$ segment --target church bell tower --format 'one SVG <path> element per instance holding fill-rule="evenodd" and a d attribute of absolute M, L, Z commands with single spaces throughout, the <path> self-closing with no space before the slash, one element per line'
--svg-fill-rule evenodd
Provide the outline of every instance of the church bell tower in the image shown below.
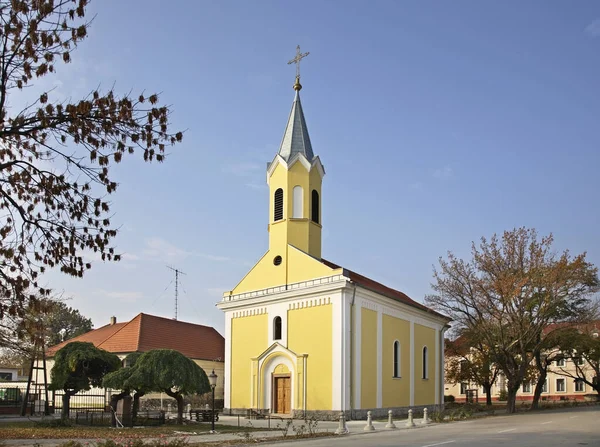
<path fill-rule="evenodd" d="M 294 84 L 295 96 L 282 141 L 278 152 L 272 162 L 268 163 L 267 178 L 270 193 L 269 210 L 269 252 L 284 251 L 288 244 L 295 247 L 317 259 L 321 259 L 321 243 L 322 223 L 321 192 L 322 180 L 325 172 L 318 156 L 314 155 L 300 99 L 300 91 L 303 87 L 300 83 L 299 61 L 309 53 L 301 54 L 298 46 L 296 57 L 289 62 L 297 65 L 296 80 Z"/>

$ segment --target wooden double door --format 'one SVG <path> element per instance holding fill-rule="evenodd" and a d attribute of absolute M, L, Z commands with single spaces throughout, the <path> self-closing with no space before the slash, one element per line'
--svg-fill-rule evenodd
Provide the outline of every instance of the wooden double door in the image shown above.
<path fill-rule="evenodd" d="M 279 414 L 289 414 L 291 411 L 291 379 L 290 375 L 280 376 L 278 375 L 273 377 L 273 412 Z"/>

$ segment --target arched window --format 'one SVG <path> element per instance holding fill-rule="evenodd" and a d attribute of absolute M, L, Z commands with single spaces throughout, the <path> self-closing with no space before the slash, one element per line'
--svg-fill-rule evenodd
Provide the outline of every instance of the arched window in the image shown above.
<path fill-rule="evenodd" d="M 397 378 L 401 377 L 400 372 L 401 374 L 400 365 L 400 345 L 399 341 L 395 340 L 393 346 L 393 378 Z"/>
<path fill-rule="evenodd" d="M 278 221 L 283 219 L 283 204 L 284 200 L 283 193 L 283 189 L 280 188 L 275 191 L 274 196 L 274 221 Z"/>
<path fill-rule="evenodd" d="M 314 190 L 313 189 L 312 193 L 311 216 L 312 222 L 319 223 L 319 195 L 318 191 Z"/>
<path fill-rule="evenodd" d="M 295 186 L 293 189 L 293 205 L 292 218 L 303 218 L 303 190 L 301 186 Z"/>
<path fill-rule="evenodd" d="M 282 328 L 282 322 L 281 317 L 278 316 L 274 318 L 273 325 L 273 339 L 276 340 L 281 340 Z"/>
<path fill-rule="evenodd" d="M 428 379 L 428 349 L 425 345 L 423 348 L 422 355 L 422 378 L 424 379 Z"/>

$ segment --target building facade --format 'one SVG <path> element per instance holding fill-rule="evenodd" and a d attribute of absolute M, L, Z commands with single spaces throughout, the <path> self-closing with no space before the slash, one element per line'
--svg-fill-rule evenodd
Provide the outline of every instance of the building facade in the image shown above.
<path fill-rule="evenodd" d="M 316 415 L 320 418 L 337 418 L 342 410 L 348 418 L 362 417 L 371 409 L 375 416 L 386 415 L 389 408 L 399 413 L 410 407 L 443 405 L 444 332 L 449 319 L 410 299 L 407 295 L 324 259 L 321 252 L 322 214 L 322 182 L 325 171 L 320 159 L 313 151 L 300 99 L 301 87 L 298 76 L 294 85 L 295 97 L 279 151 L 267 168 L 267 182 L 269 186 L 269 250 L 233 289 L 225 293 L 218 306 L 225 314 L 225 410 L 233 414 L 255 411 L 294 416 Z"/>

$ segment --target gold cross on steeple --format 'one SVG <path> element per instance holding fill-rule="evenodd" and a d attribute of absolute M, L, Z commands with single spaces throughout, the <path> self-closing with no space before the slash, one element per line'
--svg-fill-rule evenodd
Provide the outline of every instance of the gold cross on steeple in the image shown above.
<path fill-rule="evenodd" d="M 303 53 L 301 53 L 299 44 L 296 50 L 296 54 L 294 58 L 287 63 L 290 64 L 295 63 L 296 65 L 296 80 L 299 81 L 300 75 L 300 61 L 305 57 L 309 55 L 309 52 Z"/>

